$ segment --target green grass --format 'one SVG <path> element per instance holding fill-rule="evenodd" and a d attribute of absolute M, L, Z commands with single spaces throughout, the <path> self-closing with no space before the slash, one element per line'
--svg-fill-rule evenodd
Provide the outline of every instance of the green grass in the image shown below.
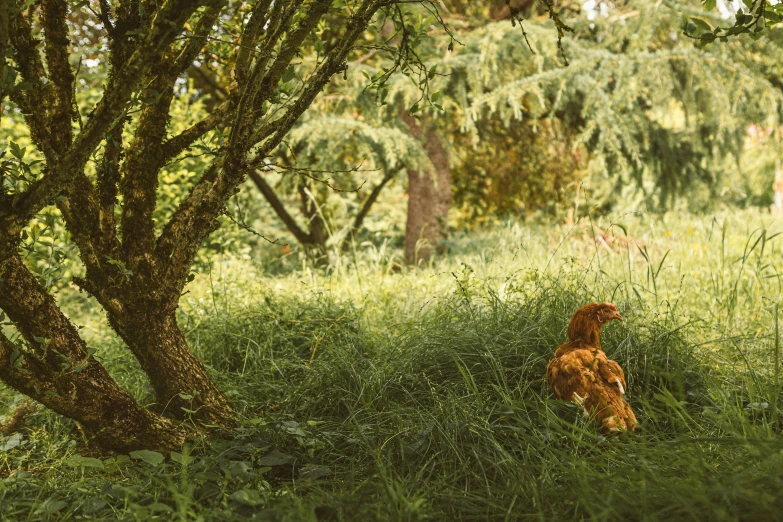
<path fill-rule="evenodd" d="M 781 225 L 762 213 L 744 212 L 705 217 L 671 214 L 659 219 L 629 216 L 609 222 L 527 227 L 514 223 L 451 238 L 449 255 L 424 268 L 398 270 L 399 252 L 385 245 L 361 244 L 323 270 L 303 265 L 295 253 L 284 257 L 271 246 L 256 263 L 223 259 L 195 280 L 181 302 L 181 323 L 195 349 L 245 420 L 233 441 L 196 441 L 158 465 L 121 455 L 88 462 L 74 455 L 91 456 L 74 424 L 42 410 L 32 416 L 20 440 L 0 439 L 20 445 L 0 452 L 0 517 L 5 519 L 176 520 L 783 520 L 783 442 L 781 436 L 779 348 L 774 314 L 781 291 L 781 237 L 773 237 Z M 578 305 L 595 300 L 616 302 L 628 321 L 604 329 L 603 348 L 627 370 L 629 398 L 641 422 L 640 432 L 606 440 L 570 404 L 553 400 L 544 380 L 545 365 L 565 336 L 566 323 Z M 59 297 L 114 375 L 142 401 L 152 401 L 148 384 L 91 302 L 65 292 Z M 19 398 L 4 389 L 1 397 L 12 402 Z"/>

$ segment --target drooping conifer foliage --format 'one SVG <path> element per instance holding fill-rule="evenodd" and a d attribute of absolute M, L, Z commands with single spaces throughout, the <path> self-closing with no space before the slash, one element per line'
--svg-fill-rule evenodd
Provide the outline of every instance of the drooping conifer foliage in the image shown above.
<path fill-rule="evenodd" d="M 301 120 L 298 136 L 316 137 L 320 146 L 296 157 L 299 167 L 324 169 L 324 161 L 338 161 L 340 187 L 361 187 L 362 198 L 375 186 L 364 181 L 386 179 L 382 172 L 372 175 L 349 168 L 363 160 L 377 166 L 378 151 L 383 151 L 385 164 L 426 166 L 424 148 L 383 146 L 380 137 L 411 133 L 401 115 L 408 113 L 434 124 L 450 155 L 452 190 L 463 221 L 479 220 L 490 215 L 527 214 L 569 205 L 587 195 L 591 207 L 608 210 L 624 199 L 653 212 L 677 205 L 679 196 L 687 195 L 693 208 L 707 208 L 725 194 L 751 192 L 751 185 L 760 183 L 769 190 L 777 145 L 773 139 L 753 148 L 751 155 L 765 160 L 744 168 L 749 125 L 778 129 L 783 113 L 780 56 L 780 29 L 769 30 L 755 40 L 744 36 L 709 45 L 685 33 L 687 18 L 699 15 L 714 25 L 727 24 L 718 11 L 704 12 L 697 1 L 651 3 L 632 1 L 611 3 L 565 2 L 559 6 L 562 18 L 575 33 L 558 44 L 557 30 L 542 5 L 531 2 L 472 4 L 449 1 L 443 14 L 455 34 L 432 28 L 417 50 L 431 78 L 422 92 L 418 76 L 398 71 L 379 92 L 366 92 L 363 82 L 384 72 L 393 58 L 370 48 L 346 74 L 331 85 L 332 94 L 319 100 L 311 110 L 313 117 Z M 323 184 L 314 199 L 320 208 L 329 209 L 338 198 L 351 199 L 356 195 L 326 190 Z M 277 185 L 281 197 L 296 194 L 296 184 L 290 180 Z M 513 8 L 527 16 L 520 27 L 507 23 Z M 385 171 L 387 175 L 405 184 L 404 170 Z M 349 130 L 355 118 L 373 132 Z M 287 146 L 278 151 L 283 157 L 294 158 Z M 337 230 L 349 224 L 332 223 Z M 344 146 L 348 135 L 353 147 Z M 335 123 L 322 126 L 323 118 Z"/>

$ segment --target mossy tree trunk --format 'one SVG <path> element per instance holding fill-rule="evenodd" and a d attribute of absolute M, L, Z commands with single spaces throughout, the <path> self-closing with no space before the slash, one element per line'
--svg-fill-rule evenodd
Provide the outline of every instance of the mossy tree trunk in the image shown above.
<path fill-rule="evenodd" d="M 142 447 L 161 449 L 173 449 L 181 445 L 185 438 L 185 432 L 169 420 L 143 407 L 127 392 L 118 386 L 105 369 L 93 356 L 71 322 L 61 311 L 50 294 L 42 287 L 17 256 L 13 256 L 0 263 L 0 306 L 24 338 L 13 343 L 6 335 L 0 334 L 0 378 L 9 385 L 55 411 L 78 422 L 94 444 L 105 450 L 125 452 Z"/>
<path fill-rule="evenodd" d="M 41 0 L 22 12 L 12 2 L 0 1 L 0 78 L 8 78 L 6 56 L 13 56 L 15 70 L 28 88 L 0 85 L 0 104 L 6 94 L 24 116 L 33 146 L 44 160 L 22 183 L 0 184 L 0 307 L 20 335 L 0 331 L 0 380 L 52 409 L 78 422 L 96 445 L 112 451 L 177 448 L 185 439 L 185 431 L 166 417 L 189 418 L 204 424 L 232 427 L 235 414 L 202 365 L 190 351 L 174 315 L 200 244 L 219 226 L 218 219 L 249 173 L 259 168 L 334 75 L 346 69 L 349 55 L 379 9 L 398 14 L 386 0 L 363 0 L 352 9 L 325 17 L 333 6 L 332 0 L 286 3 L 260 0 L 249 6 L 235 52 L 225 57 L 233 72 L 225 84 L 225 100 L 180 134 L 169 136 L 168 120 L 176 84 L 203 52 L 217 23 L 227 31 L 237 28 L 222 15 L 228 0 L 168 0 L 144 3 L 143 10 L 134 2 L 98 3 L 93 22 L 108 43 L 110 68 L 100 102 L 79 112 L 76 107 L 67 4 L 64 0 Z M 77 249 L 86 274 L 73 282 L 94 297 L 106 311 L 111 324 L 147 372 L 164 416 L 142 406 L 116 383 L 89 350 L 76 329 L 19 255 L 24 230 L 43 210 L 54 207 Z M 211 162 L 165 224 L 156 227 L 160 173 L 167 164 L 178 159 L 198 140 L 218 127 L 225 130 L 225 138 L 209 157 Z M 307 45 L 322 21 L 335 26 L 336 36 L 293 94 L 281 99 L 277 93 L 287 91 L 285 73 Z M 23 152 L 1 176 L 32 169 Z M 94 178 L 86 165 L 96 157 Z M 278 104 L 273 114 L 266 114 L 270 103 Z"/>
<path fill-rule="evenodd" d="M 174 314 L 140 313 L 121 317 L 109 316 L 109 322 L 122 338 L 139 361 L 143 369 L 148 376 L 158 401 L 156 409 L 167 415 L 178 418 L 191 417 L 204 424 L 230 427 L 232 423 L 232 410 L 227 400 L 214 384 L 203 365 L 190 351 L 185 338 L 178 326 Z"/>

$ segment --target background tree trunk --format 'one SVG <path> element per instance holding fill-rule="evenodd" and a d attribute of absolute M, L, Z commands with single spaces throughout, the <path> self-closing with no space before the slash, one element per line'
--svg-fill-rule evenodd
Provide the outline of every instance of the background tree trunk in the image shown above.
<path fill-rule="evenodd" d="M 434 168 L 436 173 L 422 172 L 408 168 L 408 207 L 405 240 L 405 259 L 408 264 L 414 264 L 422 260 L 429 260 L 434 253 L 444 251 L 438 241 L 446 237 L 448 213 L 452 200 L 450 168 L 448 154 L 434 126 L 426 121 L 419 122 L 406 112 L 401 112 L 401 117 L 408 127 L 411 134 L 421 141 Z"/>

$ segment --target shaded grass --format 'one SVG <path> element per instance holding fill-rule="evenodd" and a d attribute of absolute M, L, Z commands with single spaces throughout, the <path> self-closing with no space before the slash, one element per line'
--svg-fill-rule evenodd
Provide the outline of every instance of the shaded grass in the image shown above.
<path fill-rule="evenodd" d="M 457 251 L 440 265 L 399 275 L 390 274 L 387 263 L 368 254 L 359 268 L 333 266 L 326 272 L 304 272 L 296 277 L 247 283 L 259 274 L 230 270 L 202 278 L 183 301 L 181 322 L 195 351 L 205 361 L 244 419 L 234 441 L 197 441 L 157 466 L 122 455 L 102 460 L 103 469 L 92 469 L 72 457 L 88 454 L 72 424 L 44 411 L 36 414 L 18 447 L 0 453 L 0 466 L 9 478 L 0 482 L 0 516 L 7 519 L 238 520 L 562 520 L 566 519 L 625 520 L 779 520 L 783 487 L 783 442 L 780 436 L 780 414 L 771 407 L 781 390 L 770 358 L 775 342 L 769 308 L 760 297 L 776 284 L 760 266 L 776 263 L 768 252 L 757 262 L 738 236 L 715 261 L 661 269 L 654 284 L 649 278 L 659 261 L 645 263 L 645 257 L 621 249 L 596 260 L 581 238 L 558 248 L 558 257 L 539 256 L 539 266 L 510 254 Z M 545 365 L 563 339 L 570 313 L 587 300 L 614 300 L 628 320 L 604 329 L 603 348 L 626 369 L 630 401 L 641 421 L 640 432 L 606 440 L 571 404 L 553 400 L 544 381 Z M 112 372 L 142 400 L 152 400 L 145 382 L 103 327 L 93 324 L 92 331 Z M 691 268 L 712 276 L 683 284 L 677 281 Z M 660 261 L 662 249 L 647 238 L 647 255 Z M 513 229 L 495 235 L 516 242 Z M 703 250 L 690 255 L 710 256 L 705 234 Z M 545 244 L 546 232 L 531 238 Z M 683 263 L 675 251 L 669 262 Z"/>

